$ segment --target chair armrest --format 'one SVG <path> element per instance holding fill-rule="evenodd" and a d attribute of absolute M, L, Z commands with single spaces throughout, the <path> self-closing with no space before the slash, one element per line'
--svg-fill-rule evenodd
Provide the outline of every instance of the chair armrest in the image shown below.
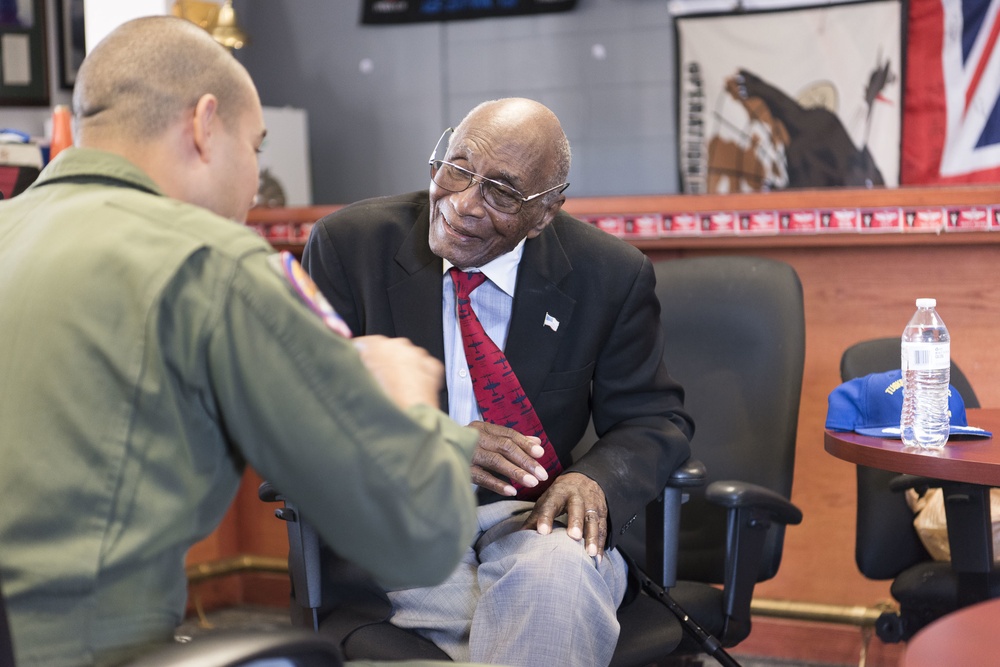
<path fill-rule="evenodd" d="M 276 502 L 284 500 L 284 498 L 270 482 L 265 480 L 258 486 L 258 498 L 264 502 Z"/>
<path fill-rule="evenodd" d="M 910 489 L 913 489 L 922 494 L 931 488 L 942 487 L 943 481 L 939 479 L 907 474 L 901 474 L 892 478 L 889 482 L 889 489 L 894 492 L 904 492 Z"/>
<path fill-rule="evenodd" d="M 669 488 L 684 488 L 704 485 L 707 478 L 707 473 L 704 465 L 701 461 L 689 458 L 674 470 L 669 478 L 666 486 Z"/>
<path fill-rule="evenodd" d="M 647 507 L 646 520 L 646 569 L 648 577 L 667 590 L 675 585 L 678 556 L 681 505 L 689 499 L 685 489 L 704 485 L 707 477 L 705 466 L 698 460 L 688 459 L 673 471 L 659 497 Z"/>
<path fill-rule="evenodd" d="M 311 525 L 302 521 L 294 504 L 285 497 L 268 481 L 263 481 L 258 488 L 258 498 L 264 502 L 283 502 L 283 507 L 276 509 L 274 513 L 277 518 L 285 522 L 289 542 L 288 565 L 291 582 L 293 607 L 293 618 L 298 624 L 319 631 L 319 609 L 322 603 L 322 561 L 319 537 Z"/>
<path fill-rule="evenodd" d="M 344 663 L 338 646 L 333 640 L 304 630 L 288 630 L 277 632 L 257 632 L 219 633 L 199 637 L 190 642 L 171 645 L 147 655 L 129 664 L 130 667 L 241 667 L 257 660 L 285 658 L 292 659 L 297 667 L 339 667 Z"/>
<path fill-rule="evenodd" d="M 799 524 L 803 518 L 801 510 L 782 496 L 766 488 L 751 483 L 727 481 L 716 481 L 706 488 L 706 500 L 727 508 L 726 558 L 723 587 L 723 605 L 728 625 L 720 638 L 725 643 L 727 635 L 742 637 L 750 632 L 750 606 L 756 583 L 766 577 L 762 576 L 762 555 L 771 524 L 779 524 L 781 531 L 786 524 Z"/>
<path fill-rule="evenodd" d="M 730 481 L 719 481 L 711 483 L 706 490 L 706 498 L 711 502 L 730 509 L 749 508 L 755 508 L 768 513 L 770 519 L 779 523 L 797 525 L 802 521 L 802 512 L 793 504 L 782 496 L 766 488 L 751 483 Z"/>

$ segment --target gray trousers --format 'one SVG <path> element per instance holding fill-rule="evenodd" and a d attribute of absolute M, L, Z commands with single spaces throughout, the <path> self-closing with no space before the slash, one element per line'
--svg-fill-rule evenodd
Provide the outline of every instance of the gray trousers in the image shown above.
<path fill-rule="evenodd" d="M 392 624 L 414 630 L 431 640 L 457 661 L 508 665 L 512 667 L 608 666 L 620 634 L 616 613 L 627 586 L 627 566 L 615 549 L 605 553 L 601 564 L 586 554 L 583 544 L 569 537 L 564 526 L 556 525 L 548 536 L 520 528 L 534 503 L 519 501 L 502 501 L 479 507 L 479 534 L 452 575 L 436 587 L 398 590 L 388 593 L 394 609 Z"/>

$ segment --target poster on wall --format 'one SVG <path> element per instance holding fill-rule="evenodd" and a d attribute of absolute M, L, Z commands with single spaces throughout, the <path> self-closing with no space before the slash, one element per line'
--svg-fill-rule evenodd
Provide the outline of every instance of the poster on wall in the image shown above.
<path fill-rule="evenodd" d="M 44 0 L 0 0 L 0 106 L 49 106 L 45 39 L 46 33 L 45 4 Z"/>
<path fill-rule="evenodd" d="M 907 63 L 901 178 L 903 185 L 934 185 L 1000 182 L 1000 48 L 996 44 L 1000 26 L 1000 0 L 909 0 Z"/>
<path fill-rule="evenodd" d="M 681 192 L 694 194 L 767 191 L 796 188 L 898 186 L 899 180 L 901 120 L 901 4 L 896 0 L 758 12 L 681 16 L 675 18 L 677 34 L 678 137 Z"/>
<path fill-rule="evenodd" d="M 439 21 L 480 18 L 487 18 L 566 11 L 574 8 L 577 0 L 362 0 L 362 24 L 387 24 L 429 21 Z"/>

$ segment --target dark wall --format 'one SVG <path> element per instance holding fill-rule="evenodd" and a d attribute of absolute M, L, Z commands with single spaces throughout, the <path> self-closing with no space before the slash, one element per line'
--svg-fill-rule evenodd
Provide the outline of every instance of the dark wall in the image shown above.
<path fill-rule="evenodd" d="M 264 105 L 300 107 L 308 110 L 314 203 L 344 203 L 363 198 L 425 187 L 429 179 L 426 162 L 442 129 L 459 122 L 466 112 L 481 101 L 506 96 L 525 96 L 544 102 L 560 117 L 573 149 L 570 196 L 593 196 L 673 193 L 677 191 L 673 24 L 665 0 L 580 0 L 573 12 L 521 17 L 391 26 L 361 26 L 359 0 L 323 0 L 261 1 L 236 0 L 237 16 L 252 41 L 237 54 L 256 80 Z"/>

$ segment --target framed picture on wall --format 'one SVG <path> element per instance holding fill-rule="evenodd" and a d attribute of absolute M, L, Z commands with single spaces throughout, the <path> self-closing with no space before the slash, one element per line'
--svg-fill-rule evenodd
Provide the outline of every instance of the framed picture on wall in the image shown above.
<path fill-rule="evenodd" d="M 779 10 L 681 16 L 675 20 L 678 54 L 677 65 L 681 191 L 687 194 L 768 191 L 797 188 L 898 186 L 902 111 L 902 3 L 898 0 L 874 1 Z"/>
<path fill-rule="evenodd" d="M 72 89 L 75 83 L 76 73 L 85 55 L 85 45 L 84 0 L 57 0 L 58 22 L 60 87 L 64 89 Z"/>
<path fill-rule="evenodd" d="M 44 0 L 0 0 L 0 106 L 48 106 L 49 100 L 46 60 L 45 29 L 45 9 Z"/>

